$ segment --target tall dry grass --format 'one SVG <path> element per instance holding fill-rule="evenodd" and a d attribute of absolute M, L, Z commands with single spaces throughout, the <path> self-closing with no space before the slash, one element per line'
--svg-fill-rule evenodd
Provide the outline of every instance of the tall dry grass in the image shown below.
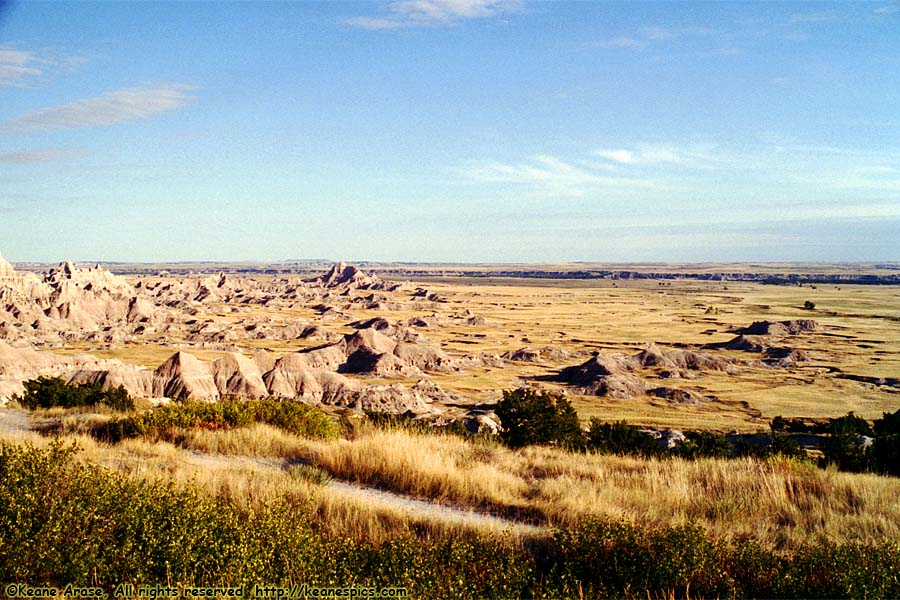
<path fill-rule="evenodd" d="M 409 495 L 536 520 L 553 525 L 573 525 L 588 517 L 605 517 L 655 525 L 698 524 L 717 537 L 734 540 L 755 539 L 776 549 L 791 549 L 821 537 L 836 541 L 869 542 L 900 538 L 900 479 L 823 470 L 810 464 L 782 458 L 720 460 L 647 459 L 572 453 L 546 447 L 530 447 L 515 452 L 498 444 L 468 441 L 451 435 L 423 434 L 400 430 L 369 430 L 352 441 L 318 442 L 300 439 L 267 427 L 227 432 L 189 432 L 184 443 L 195 451 L 287 457 L 317 465 L 335 477 L 360 482 Z"/>
<path fill-rule="evenodd" d="M 68 435 L 83 447 L 82 460 L 99 463 L 136 477 L 169 479 L 184 484 L 192 482 L 211 494 L 225 495 L 244 505 L 290 497 L 306 504 L 317 515 L 320 526 L 333 533 L 383 540 L 410 530 L 441 532 L 469 529 L 487 533 L 491 528 L 480 522 L 469 527 L 405 509 L 379 499 L 353 497 L 292 473 L 284 464 L 311 464 L 342 480 L 358 482 L 403 494 L 550 525 L 571 526 L 591 517 L 619 519 L 647 525 L 697 524 L 718 538 L 736 541 L 752 538 L 772 548 L 789 550 L 819 539 L 841 542 L 873 542 L 900 538 L 900 479 L 817 469 L 814 465 L 785 459 L 687 460 L 661 460 L 572 453 L 545 447 L 531 447 L 516 451 L 491 442 L 473 442 L 450 435 L 416 433 L 404 430 L 365 429 L 352 440 L 318 441 L 300 438 L 267 425 L 223 431 L 196 430 L 184 432 L 179 446 L 132 439 L 111 447 L 82 435 Z M 16 439 L 45 444 L 45 437 L 17 434 Z"/>
<path fill-rule="evenodd" d="M 97 464 L 139 480 L 171 482 L 178 488 L 193 486 L 212 496 L 227 498 L 242 508 L 257 509 L 273 502 L 286 500 L 309 511 L 317 528 L 327 535 L 365 540 L 377 544 L 414 534 L 423 539 L 443 539 L 472 535 L 504 540 L 511 545 L 521 545 L 536 534 L 532 531 L 514 530 L 502 524 L 480 521 L 465 523 L 438 513 L 423 513 L 374 496 L 348 494 L 343 490 L 330 488 L 289 467 L 291 463 L 303 455 L 301 451 L 309 442 L 267 425 L 224 432 L 197 432 L 200 439 L 189 448 L 179 447 L 167 442 L 150 442 L 138 439 L 127 440 L 115 445 L 102 443 L 87 435 L 72 433 L 48 437 L 33 431 L 0 432 L 0 443 L 27 443 L 40 448 L 48 448 L 54 438 L 78 445 L 77 461 Z"/>

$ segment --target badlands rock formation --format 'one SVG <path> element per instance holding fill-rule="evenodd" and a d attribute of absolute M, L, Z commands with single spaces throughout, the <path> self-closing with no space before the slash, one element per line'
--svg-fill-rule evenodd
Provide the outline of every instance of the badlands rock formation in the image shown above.
<path fill-rule="evenodd" d="M 646 379 L 647 372 L 658 378 L 690 380 L 696 378 L 699 373 L 716 371 L 733 374 L 741 367 L 760 365 L 786 368 L 810 359 L 806 352 L 784 345 L 786 338 L 808 332 L 820 332 L 822 327 L 812 319 L 776 322 L 761 321 L 737 330 L 738 336 L 727 342 L 705 345 L 704 349 L 724 349 L 761 353 L 761 361 L 744 361 L 713 353 L 687 349 L 663 349 L 653 342 L 634 356 L 617 354 L 607 355 L 598 353 L 582 364 L 563 368 L 552 380 L 577 386 L 582 393 L 620 399 L 645 395 L 679 404 L 693 404 L 712 399 L 692 390 L 679 387 L 657 386 Z M 526 348 L 504 356 L 513 360 L 533 357 L 537 353 Z"/>
<path fill-rule="evenodd" d="M 10 263 L 4 259 L 2 255 L 0 255 L 0 277 L 13 277 L 16 273 L 14 269 Z"/>
<path fill-rule="evenodd" d="M 540 363 L 548 361 L 557 361 L 566 359 L 570 356 L 569 352 L 562 349 L 549 346 L 537 349 L 526 346 L 513 351 L 509 351 L 502 354 L 500 358 L 516 362 Z"/>
<path fill-rule="evenodd" d="M 427 372 L 447 372 L 500 361 L 497 356 L 451 357 L 438 348 L 424 345 L 425 338 L 412 327 L 378 318 L 353 322 L 356 332 L 342 336 L 319 323 L 328 319 L 347 319 L 343 311 L 387 303 L 387 297 L 377 292 L 401 289 L 341 262 L 320 277 L 305 279 L 291 277 L 262 280 L 225 275 L 191 278 L 149 277 L 132 283 L 99 267 L 81 267 L 67 261 L 41 276 L 18 272 L 0 257 L 0 341 L 0 402 L 23 390 L 22 382 L 38 376 L 59 376 L 73 382 L 95 382 L 107 387 L 123 386 L 134 396 L 154 398 L 217 400 L 225 396 L 252 397 L 280 396 L 310 402 L 418 414 L 435 412 L 432 402 L 455 399 L 426 379 L 411 387 L 399 385 L 367 385 L 344 375 L 421 377 Z M 112 360 L 100 360 L 87 355 L 73 357 L 35 351 L 34 347 L 55 347 L 78 341 L 102 346 L 147 342 L 165 345 L 175 342 L 188 347 L 228 349 L 241 340 L 255 340 L 323 342 L 321 346 L 277 356 L 262 349 L 251 358 L 235 350 L 212 362 L 202 361 L 187 351 L 177 351 L 154 371 Z M 267 315 L 308 311 L 311 307 L 323 316 L 318 321 Z M 253 312 L 256 306 L 269 310 Z"/>
<path fill-rule="evenodd" d="M 597 354 L 584 363 L 562 369 L 554 379 L 578 387 L 582 393 L 620 399 L 625 399 L 645 395 L 679 404 L 689 403 L 694 404 L 710 399 L 696 392 L 679 387 L 659 386 L 647 380 L 642 371 L 657 378 L 690 380 L 696 377 L 699 372 L 720 371 L 732 374 L 736 372 L 737 361 L 712 354 L 681 349 L 671 350 L 662 349 L 654 343 L 650 343 L 646 348 L 634 355 L 629 356 L 618 354 L 611 355 Z"/>
<path fill-rule="evenodd" d="M 152 397 L 152 373 L 141 368 L 125 364 L 117 360 L 99 359 L 89 355 L 64 356 L 46 352 L 38 352 L 30 347 L 15 347 L 0 340 L 0 403 L 4 403 L 14 394 L 20 394 L 24 392 L 23 382 L 40 376 L 59 377 L 75 382 L 98 382 L 108 387 L 117 387 L 123 385 L 133 393 L 141 396 Z"/>
<path fill-rule="evenodd" d="M 770 321 L 759 321 L 735 331 L 738 335 L 727 342 L 715 344 L 708 344 L 705 348 L 714 349 L 727 349 L 762 354 L 761 364 L 776 367 L 790 367 L 802 362 L 810 360 L 809 354 L 801 349 L 794 348 L 791 339 L 802 334 L 822 332 L 823 328 L 816 320 L 803 319 L 774 322 Z"/>

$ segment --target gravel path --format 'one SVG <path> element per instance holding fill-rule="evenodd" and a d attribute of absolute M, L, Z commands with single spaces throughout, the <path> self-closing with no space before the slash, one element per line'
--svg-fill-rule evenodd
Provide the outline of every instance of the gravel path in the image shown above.
<path fill-rule="evenodd" d="M 32 430 L 32 425 L 27 412 L 19 409 L 0 408 L 0 433 L 24 433 Z"/>
<path fill-rule="evenodd" d="M 546 528 L 515 521 L 494 515 L 487 514 L 405 496 L 387 491 L 351 483 L 339 481 L 331 481 L 328 487 L 338 490 L 347 495 L 372 500 L 380 501 L 413 513 L 424 514 L 457 523 L 480 524 L 492 525 L 502 529 L 510 528 L 514 533 L 533 535 L 547 532 Z"/>

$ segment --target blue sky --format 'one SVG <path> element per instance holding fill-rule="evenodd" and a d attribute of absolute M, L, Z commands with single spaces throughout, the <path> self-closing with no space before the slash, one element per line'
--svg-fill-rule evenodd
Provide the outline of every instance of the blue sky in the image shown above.
<path fill-rule="evenodd" d="M 389 0 L 367 2 L 0 3 L 0 251 L 11 261 L 102 260 L 273 260 L 297 258 L 423 261 L 900 261 L 900 1 L 828 3 L 542 2 L 523 0 Z"/>

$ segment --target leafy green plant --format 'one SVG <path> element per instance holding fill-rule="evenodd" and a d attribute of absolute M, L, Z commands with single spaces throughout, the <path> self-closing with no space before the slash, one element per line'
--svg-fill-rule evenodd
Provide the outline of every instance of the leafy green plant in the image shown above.
<path fill-rule="evenodd" d="M 772 434 L 770 443 L 766 448 L 764 456 L 779 455 L 804 460 L 808 460 L 808 454 L 795 437 L 788 435 L 784 435 Z"/>
<path fill-rule="evenodd" d="M 256 400 L 225 399 L 219 402 L 188 401 L 166 405 L 124 418 L 111 420 L 97 426 L 93 435 L 102 441 L 117 442 L 125 438 L 143 437 L 171 440 L 175 438 L 181 430 L 198 429 L 218 430 L 246 427 L 256 423 L 266 423 L 304 437 L 327 439 L 337 437 L 339 427 L 317 408 L 295 401 L 272 399 Z"/>
<path fill-rule="evenodd" d="M 874 434 L 879 436 L 886 435 L 900 434 L 900 409 L 893 413 L 883 413 L 882 418 L 875 420 L 873 424 L 873 428 Z"/>
<path fill-rule="evenodd" d="M 847 434 L 872 436 L 874 433 L 867 420 L 855 415 L 851 410 L 847 415 L 829 420 L 829 424 L 827 431 L 833 435 L 843 435 Z"/>
<path fill-rule="evenodd" d="M 770 427 L 773 433 L 785 432 L 804 433 L 813 431 L 813 427 L 807 424 L 803 419 L 795 418 L 785 418 L 779 415 L 773 418 L 770 424 Z"/>
<path fill-rule="evenodd" d="M 849 412 L 846 416 L 830 419 L 827 430 L 830 435 L 824 439 L 821 445 L 823 456 L 822 465 L 835 464 L 842 470 L 856 472 L 871 471 L 873 466 L 872 456 L 870 450 L 860 444 L 860 436 L 872 436 L 874 432 L 868 422 L 863 418 L 856 416 L 853 412 Z"/>
<path fill-rule="evenodd" d="M 633 426 L 629 426 L 626 422 L 622 421 L 617 423 L 605 423 L 596 418 L 592 418 L 588 432 L 588 447 L 597 452 L 622 455 L 632 455 L 648 457 L 666 455 L 666 450 L 662 448 L 655 438 Z"/>
<path fill-rule="evenodd" d="M 123 387 L 105 389 L 98 383 L 79 383 L 71 384 L 60 378 L 52 377 L 38 377 L 38 378 L 24 382 L 25 391 L 23 395 L 15 395 L 12 399 L 27 409 L 63 407 L 68 408 L 85 406 L 105 405 L 115 410 L 124 411 L 134 409 L 134 401 Z"/>
<path fill-rule="evenodd" d="M 710 432 L 696 432 L 690 431 L 685 433 L 686 441 L 678 447 L 675 452 L 680 457 L 691 459 L 711 457 L 718 458 L 732 458 L 738 455 L 734 445 L 730 442 L 723 435 Z"/>
<path fill-rule="evenodd" d="M 900 476 L 900 434 L 878 436 L 874 441 L 871 451 L 873 467 L 876 472 L 887 475 Z"/>
<path fill-rule="evenodd" d="M 584 447 L 585 440 L 576 411 L 565 397 L 547 392 L 522 388 L 503 392 L 503 397 L 494 411 L 501 422 L 503 430 L 500 435 L 503 442 L 514 448 L 534 444 L 556 445 L 575 449 Z"/>

